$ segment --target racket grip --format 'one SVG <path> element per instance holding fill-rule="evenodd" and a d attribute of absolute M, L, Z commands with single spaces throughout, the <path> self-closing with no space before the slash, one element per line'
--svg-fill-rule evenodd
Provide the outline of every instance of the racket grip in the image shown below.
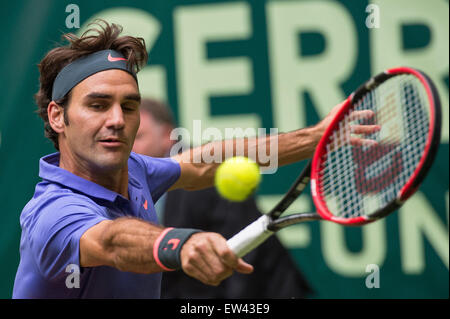
<path fill-rule="evenodd" d="M 228 240 L 227 243 L 230 248 L 239 258 L 244 256 L 262 243 L 274 233 L 267 228 L 272 219 L 267 215 L 263 215 L 258 219 L 252 223 Z"/>

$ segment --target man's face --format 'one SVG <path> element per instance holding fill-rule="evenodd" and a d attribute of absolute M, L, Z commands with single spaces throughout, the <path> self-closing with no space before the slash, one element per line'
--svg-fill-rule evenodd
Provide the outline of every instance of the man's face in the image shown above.
<path fill-rule="evenodd" d="M 140 124 L 133 147 L 134 152 L 154 157 L 163 157 L 167 156 L 171 146 L 173 143 L 170 139 L 170 135 L 171 127 L 166 124 L 162 124 L 156 121 L 151 114 L 141 109 L 140 116 Z"/>
<path fill-rule="evenodd" d="M 65 126 L 64 131 L 59 140 L 61 153 L 64 158 L 69 160 L 72 167 L 93 173 L 97 171 L 113 171 L 126 167 L 127 162 L 140 121 L 139 112 L 140 96 L 136 82 L 130 74 L 121 70 L 108 70 L 94 74 L 81 82 L 73 88 L 67 115 L 69 124 Z"/>

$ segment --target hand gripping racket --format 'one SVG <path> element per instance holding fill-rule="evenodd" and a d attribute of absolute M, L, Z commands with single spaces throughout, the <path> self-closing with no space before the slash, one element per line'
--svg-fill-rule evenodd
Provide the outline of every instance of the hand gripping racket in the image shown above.
<path fill-rule="evenodd" d="M 440 142 L 441 124 L 441 110 L 439 97 L 436 89 L 429 77 L 422 72 L 411 68 L 401 67 L 388 70 L 370 79 L 349 96 L 337 113 L 322 137 L 311 160 L 282 199 L 269 213 L 264 215 L 228 240 L 229 247 L 241 258 L 277 231 L 292 224 L 313 220 L 326 220 L 345 225 L 363 225 L 384 217 L 396 210 L 415 192 L 425 177 L 433 161 Z M 311 185 L 311 192 L 316 212 L 291 214 L 285 217 L 280 217 L 303 191 L 309 181 Z M 377 125 L 378 129 L 367 134 L 355 134 L 355 127 Z"/>

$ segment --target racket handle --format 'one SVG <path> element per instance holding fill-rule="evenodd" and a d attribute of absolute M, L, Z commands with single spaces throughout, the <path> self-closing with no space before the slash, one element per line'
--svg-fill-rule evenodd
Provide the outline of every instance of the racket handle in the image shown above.
<path fill-rule="evenodd" d="M 230 248 L 239 258 L 244 256 L 262 243 L 274 233 L 274 232 L 267 229 L 268 226 L 271 221 L 271 217 L 267 215 L 263 215 L 258 219 L 252 223 L 228 240 L 227 243 Z"/>

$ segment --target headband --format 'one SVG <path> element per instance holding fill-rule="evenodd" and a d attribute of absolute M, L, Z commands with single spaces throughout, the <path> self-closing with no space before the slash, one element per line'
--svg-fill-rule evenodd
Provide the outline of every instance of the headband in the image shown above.
<path fill-rule="evenodd" d="M 53 84 L 52 95 L 52 100 L 56 101 L 62 98 L 74 87 L 83 80 L 92 75 L 99 72 L 111 69 L 118 69 L 123 70 L 131 74 L 137 83 L 137 78 L 135 73 L 131 69 L 127 67 L 127 59 L 119 52 L 112 50 L 102 50 L 80 58 L 65 66 L 58 74 Z"/>

